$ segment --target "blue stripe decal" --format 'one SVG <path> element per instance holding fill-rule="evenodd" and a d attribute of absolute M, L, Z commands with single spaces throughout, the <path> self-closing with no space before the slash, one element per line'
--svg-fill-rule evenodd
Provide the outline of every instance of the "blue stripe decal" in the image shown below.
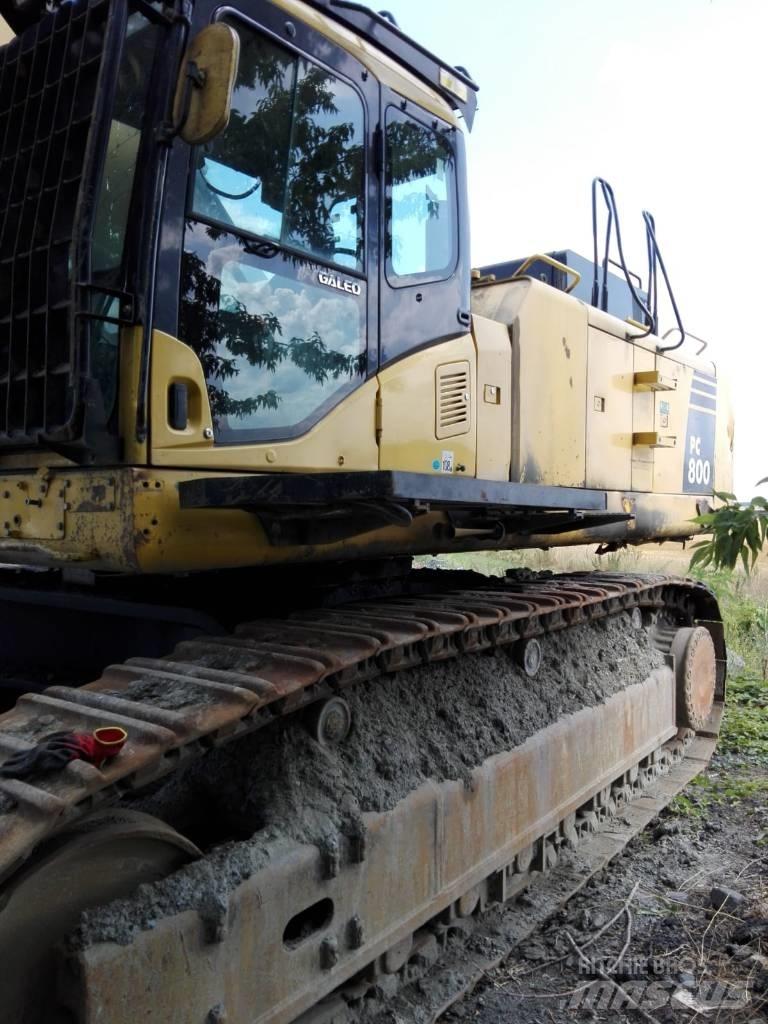
<path fill-rule="evenodd" d="M 695 389 L 699 389 L 708 394 L 716 395 L 717 391 L 717 386 L 698 380 L 695 377 L 691 386 Z"/>
<path fill-rule="evenodd" d="M 692 390 L 690 398 L 690 404 L 699 406 L 706 409 L 716 410 L 717 406 L 716 398 L 706 395 L 697 393 Z"/>

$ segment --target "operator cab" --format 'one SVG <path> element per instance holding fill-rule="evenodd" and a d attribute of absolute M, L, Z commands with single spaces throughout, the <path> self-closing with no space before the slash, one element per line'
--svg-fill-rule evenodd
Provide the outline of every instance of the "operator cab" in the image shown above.
<path fill-rule="evenodd" d="M 215 444 L 241 444 L 302 436 L 346 396 L 388 364 L 423 346 L 468 334 L 470 288 L 464 145 L 459 116 L 471 125 L 477 88 L 465 72 L 447 66 L 404 35 L 391 21 L 355 5 L 331 2 L 277 4 L 251 0 L 224 8 L 211 0 L 196 3 L 187 27 L 184 11 L 138 1 L 76 0 L 45 15 L 33 0 L 6 0 L 0 8 L 20 35 L 3 52 L 1 127 L 9 128 L 2 163 L 0 262 L 0 450 L 52 449 L 79 463 L 118 461 L 148 434 L 151 329 L 179 338 L 195 352 L 203 368 Z M 170 113 L 184 47 L 207 25 L 220 20 L 238 36 L 240 52 L 228 126 L 206 143 L 192 147 L 176 136 Z M 193 396 L 177 385 L 170 426 L 182 431 Z M 136 373 L 136 410 L 120 410 L 121 374 Z M 125 332 L 141 327 L 140 354 L 126 368 Z"/>

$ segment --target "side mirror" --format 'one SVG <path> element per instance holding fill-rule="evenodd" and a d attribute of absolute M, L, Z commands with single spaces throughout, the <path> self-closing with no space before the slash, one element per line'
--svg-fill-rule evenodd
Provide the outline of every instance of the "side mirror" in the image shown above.
<path fill-rule="evenodd" d="M 186 51 L 179 74 L 174 103 L 174 129 L 189 145 L 199 145 L 211 139 L 225 129 L 229 120 L 233 89 L 238 66 L 240 42 L 237 34 L 228 24 L 217 22 L 203 29 L 193 38 Z"/>

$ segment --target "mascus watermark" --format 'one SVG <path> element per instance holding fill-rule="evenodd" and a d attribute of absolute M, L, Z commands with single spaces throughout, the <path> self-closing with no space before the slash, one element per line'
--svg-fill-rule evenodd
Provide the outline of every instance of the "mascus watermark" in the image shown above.
<path fill-rule="evenodd" d="M 591 981 L 560 998 L 558 1002 L 559 1009 L 605 1011 L 617 1011 L 639 1008 L 645 1011 L 652 1011 L 667 1006 L 704 1013 L 714 1010 L 736 1010 L 743 1009 L 750 1004 L 751 996 L 748 988 L 711 980 L 701 982 L 694 988 L 673 987 L 654 980 L 631 978 L 618 983 L 608 978 Z"/>

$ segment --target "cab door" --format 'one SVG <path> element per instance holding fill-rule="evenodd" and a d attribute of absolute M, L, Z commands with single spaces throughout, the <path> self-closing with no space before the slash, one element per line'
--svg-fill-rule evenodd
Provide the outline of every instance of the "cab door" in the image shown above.
<path fill-rule="evenodd" d="M 464 139 L 461 131 L 386 87 L 382 87 L 381 122 L 382 203 L 380 291 L 380 364 L 384 366 L 414 350 L 466 334 L 470 328 L 469 300 L 470 286 L 469 242 L 466 213 Z"/>
<path fill-rule="evenodd" d="M 184 171 L 186 202 L 176 236 L 182 235 L 177 330 L 163 325 L 171 305 L 158 302 L 163 318 L 155 325 L 176 336 L 195 353 L 204 373 L 211 423 L 203 432 L 214 451 L 202 451 L 198 432 L 168 423 L 162 382 L 155 382 L 152 435 L 155 461 L 179 460 L 172 450 L 188 448 L 187 464 L 204 458 L 207 465 L 259 465 L 264 459 L 257 446 L 269 445 L 270 465 L 284 469 L 304 462 L 339 465 L 338 444 L 301 453 L 335 409 L 370 384 L 370 442 L 373 446 L 373 384 L 378 358 L 378 265 L 379 183 L 371 157 L 381 106 L 378 83 L 356 57 L 314 28 L 264 0 L 209 11 L 206 18 L 225 21 L 240 37 L 240 57 L 229 124 L 221 134 L 194 150 Z M 152 365 L 157 378 L 180 361 L 174 352 L 162 363 L 158 343 Z M 171 168 L 169 213 L 178 211 L 178 191 L 173 185 L 178 159 Z M 175 370 L 168 386 L 184 384 Z M 188 391 L 194 397 L 196 381 L 189 379 Z"/>

